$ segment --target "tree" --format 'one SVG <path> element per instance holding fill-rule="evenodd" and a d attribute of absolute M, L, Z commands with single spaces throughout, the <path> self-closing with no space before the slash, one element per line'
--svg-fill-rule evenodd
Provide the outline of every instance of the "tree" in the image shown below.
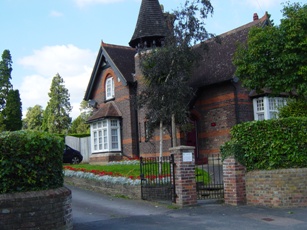
<path fill-rule="evenodd" d="M 43 130 L 53 133 L 63 134 L 67 131 L 71 122 L 71 117 L 69 117 L 69 113 L 71 112 L 72 108 L 70 104 L 70 96 L 68 91 L 65 87 L 64 82 L 62 78 L 58 73 L 53 78 L 51 85 L 50 92 L 47 94 L 50 98 L 47 105 L 43 115 Z"/>
<path fill-rule="evenodd" d="M 0 113 L 5 107 L 6 103 L 6 99 L 8 95 L 10 89 L 12 89 L 12 85 L 10 81 L 11 80 L 12 64 L 12 60 L 11 55 L 9 50 L 4 50 L 2 55 L 2 59 L 0 62 Z"/>
<path fill-rule="evenodd" d="M 90 125 L 85 123 L 87 122 L 86 121 L 91 114 L 92 114 L 92 110 L 89 106 L 87 102 L 83 100 L 80 104 L 80 108 L 81 114 L 74 120 L 73 121 L 69 130 L 69 134 L 83 134 L 87 133 L 88 135 L 90 132 Z"/>
<path fill-rule="evenodd" d="M 23 129 L 36 130 L 42 130 L 43 116 L 44 111 L 41 105 L 36 105 L 33 107 L 29 107 L 27 110 L 26 116 L 23 120 Z"/>
<path fill-rule="evenodd" d="M 307 8 L 307 4 L 302 5 L 298 3 L 287 3 L 282 10 L 283 14 L 283 18 L 279 26 L 270 25 L 263 27 L 255 27 L 250 30 L 248 37 L 247 44 L 239 46 L 234 58 L 234 65 L 237 67 L 235 75 L 240 79 L 245 87 L 259 91 L 266 89 L 270 89 L 274 95 L 283 92 L 292 94 L 293 90 L 300 97 L 307 98 Z"/>
<path fill-rule="evenodd" d="M 140 62 L 140 67 L 142 71 L 145 85 L 139 97 L 139 102 L 142 107 L 146 109 L 147 128 L 151 134 L 156 127 L 160 124 L 160 143 L 162 137 L 161 133 L 163 125 L 172 126 L 173 146 L 176 146 L 175 133 L 175 124 L 180 125 L 187 124 L 189 115 L 188 110 L 188 104 L 193 92 L 192 88 L 188 84 L 193 68 L 200 57 L 193 48 L 193 45 L 200 43 L 213 36 L 206 31 L 204 21 L 208 14 L 213 12 L 213 8 L 209 0 L 201 0 L 191 1 L 187 0 L 183 8 L 172 13 L 174 21 L 173 27 L 166 39 L 164 45 L 158 48 L 154 48 L 149 52 L 139 52 Z"/>
<path fill-rule="evenodd" d="M 278 114 L 279 118 L 296 117 L 307 117 L 307 101 L 303 99 L 299 99 L 295 100 L 291 100 L 287 102 L 287 105 L 279 109 L 279 113 Z"/>
<path fill-rule="evenodd" d="M 8 93 L 6 104 L 6 106 L 2 112 L 4 115 L 4 119 L 5 129 L 8 131 L 12 131 L 21 130 L 22 126 L 22 105 L 20 97 L 19 90 L 15 90 L 11 89 Z"/>

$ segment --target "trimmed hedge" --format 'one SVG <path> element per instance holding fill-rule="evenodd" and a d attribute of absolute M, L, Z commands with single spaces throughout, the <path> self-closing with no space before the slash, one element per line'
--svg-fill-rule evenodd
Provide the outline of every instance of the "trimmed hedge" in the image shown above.
<path fill-rule="evenodd" d="M 14 132 L 4 132 L 0 134 L 0 194 L 5 193 L 23 192 L 30 191 L 35 191 L 58 188 L 63 186 L 63 171 L 62 167 L 64 143 L 61 138 L 51 134 L 34 131 L 18 131 Z"/>
<path fill-rule="evenodd" d="M 231 155 L 235 157 L 241 164 L 245 166 L 248 171 L 255 170 L 267 170 L 293 168 L 307 168 L 307 118 L 290 117 L 290 118 L 260 121 L 247 122 L 234 126 L 231 131 L 232 140 L 221 146 L 221 152 L 223 159 Z"/>

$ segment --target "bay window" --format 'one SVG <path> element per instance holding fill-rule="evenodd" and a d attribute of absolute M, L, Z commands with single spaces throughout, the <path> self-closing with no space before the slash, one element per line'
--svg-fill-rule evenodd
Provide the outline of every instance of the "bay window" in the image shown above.
<path fill-rule="evenodd" d="M 105 119 L 91 124 L 92 150 L 92 152 L 100 152 L 115 151 L 119 151 L 121 150 L 120 139 L 120 121 L 117 119 Z"/>
<path fill-rule="evenodd" d="M 287 98 L 279 97 L 265 97 L 267 96 L 253 99 L 254 115 L 254 119 L 257 120 L 265 120 L 278 118 L 278 109 L 284 106 L 287 102 Z"/>

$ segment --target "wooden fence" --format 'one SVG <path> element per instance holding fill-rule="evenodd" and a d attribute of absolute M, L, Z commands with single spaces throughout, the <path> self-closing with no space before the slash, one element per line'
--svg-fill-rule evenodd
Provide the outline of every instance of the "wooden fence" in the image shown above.
<path fill-rule="evenodd" d="M 89 163 L 89 159 L 91 154 L 91 146 L 90 137 L 79 138 L 70 136 L 66 136 L 65 139 L 65 144 L 69 146 L 74 149 L 79 150 L 83 157 L 83 159 L 82 163 Z"/>

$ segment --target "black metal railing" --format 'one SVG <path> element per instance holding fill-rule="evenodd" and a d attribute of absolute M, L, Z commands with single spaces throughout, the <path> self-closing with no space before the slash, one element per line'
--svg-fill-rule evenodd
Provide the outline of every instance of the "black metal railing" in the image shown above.
<path fill-rule="evenodd" d="M 206 155 L 208 156 L 200 160 L 196 160 L 195 174 L 196 176 L 196 183 L 197 193 L 198 199 L 223 199 L 224 197 L 223 173 L 223 168 L 221 159 L 220 155 Z"/>
<path fill-rule="evenodd" d="M 141 194 L 142 199 L 147 200 L 166 200 L 170 201 L 175 202 L 175 186 L 174 163 L 174 155 L 164 157 L 141 157 L 140 160 Z"/>

